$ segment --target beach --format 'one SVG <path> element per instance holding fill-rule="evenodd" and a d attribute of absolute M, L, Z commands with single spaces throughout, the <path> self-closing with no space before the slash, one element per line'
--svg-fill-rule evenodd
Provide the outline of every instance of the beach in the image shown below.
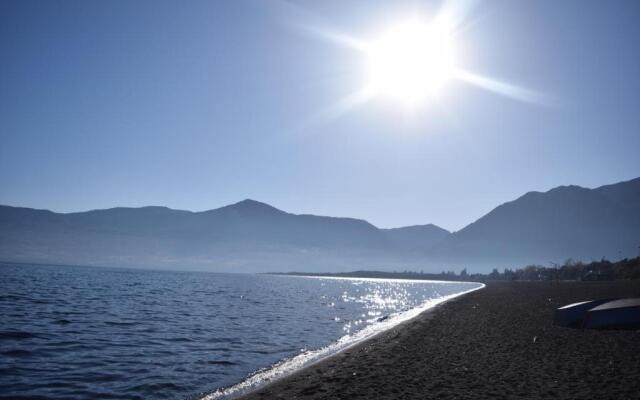
<path fill-rule="evenodd" d="M 454 299 L 373 338 L 242 397 L 246 400 L 271 399 L 481 399 L 485 398 L 568 399 L 640 399 L 640 331 L 600 331 L 565 328 L 552 325 L 555 308 L 577 301 L 609 297 L 640 297 L 640 281 L 615 281 L 609 282 L 490 282 L 485 288 Z"/>

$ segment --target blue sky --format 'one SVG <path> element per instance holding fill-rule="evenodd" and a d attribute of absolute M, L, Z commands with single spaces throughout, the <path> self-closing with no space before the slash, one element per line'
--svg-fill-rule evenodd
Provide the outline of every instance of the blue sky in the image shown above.
<path fill-rule="evenodd" d="M 341 33 L 366 40 L 397 20 L 417 16 L 428 19 L 438 11 L 440 2 L 394 1 L 236 1 L 187 2 L 145 1 L 2 1 L 0 7 L 0 203 L 66 212 L 117 206 L 165 205 L 173 208 L 200 210 L 214 208 L 251 197 L 291 212 L 363 218 L 383 228 L 431 222 L 455 231 L 502 203 L 531 190 L 546 190 L 565 183 L 593 187 L 640 176 L 640 3 L 633 1 L 477 1 L 455 39 L 459 65 L 470 71 L 542 93 L 549 101 L 541 104 L 519 101 L 462 82 L 450 81 L 437 99 L 410 112 L 386 99 L 375 99 L 339 114 L 328 112 L 341 99 L 363 86 L 363 54 L 318 35 L 318 31 Z"/>

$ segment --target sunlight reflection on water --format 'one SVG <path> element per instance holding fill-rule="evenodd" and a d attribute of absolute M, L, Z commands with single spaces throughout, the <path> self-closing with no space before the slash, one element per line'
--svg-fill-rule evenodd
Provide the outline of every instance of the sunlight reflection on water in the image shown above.
<path fill-rule="evenodd" d="M 426 304 L 473 287 L 473 284 L 432 282 L 338 279 L 279 276 L 157 271 L 75 267 L 14 265 L 0 263 L 0 345 L 0 392 L 9 397 L 42 396 L 53 399 L 118 397 L 122 399 L 145 398 L 182 398 L 221 392 L 215 390 L 243 382 L 245 387 L 272 379 L 313 360 L 332 353 L 397 322 Z"/>

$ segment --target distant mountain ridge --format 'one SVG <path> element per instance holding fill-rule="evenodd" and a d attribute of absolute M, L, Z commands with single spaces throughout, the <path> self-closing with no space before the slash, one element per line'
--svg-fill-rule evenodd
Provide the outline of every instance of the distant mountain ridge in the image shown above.
<path fill-rule="evenodd" d="M 391 241 L 397 246 L 402 249 L 410 251 L 417 251 L 424 250 L 424 248 L 435 245 L 451 234 L 449 231 L 433 224 L 428 224 L 424 225 L 418 225 L 396 228 L 382 229 L 386 236 Z"/>
<path fill-rule="evenodd" d="M 632 180 L 589 190 L 578 186 L 560 186 L 545 192 L 529 192 L 517 199 L 499 206 L 478 220 L 445 238 L 431 253 L 437 259 L 455 264 L 470 264 L 487 268 L 492 265 L 502 267 L 535 263 L 546 265 L 570 258 L 588 261 L 603 258 L 616 259 L 636 256 L 640 245 L 640 177 Z"/>
<path fill-rule="evenodd" d="M 561 186 L 545 192 L 529 192 L 515 200 L 501 205 L 454 234 L 432 224 L 382 230 L 364 220 L 288 213 L 270 205 L 249 199 L 213 210 L 194 212 L 155 206 L 136 208 L 121 207 L 66 214 L 20 207 L 0 206 L 0 260 L 50 263 L 252 272 L 297 270 L 302 271 L 342 271 L 358 269 L 423 269 L 430 271 L 466 268 L 480 272 L 492 268 L 516 267 L 532 263 L 547 264 L 571 258 L 587 261 L 604 257 L 614 259 L 637 255 L 640 243 L 640 178 L 591 189 L 574 186 Z"/>
<path fill-rule="evenodd" d="M 230 271 L 257 271 L 278 269 L 285 265 L 304 269 L 327 267 L 341 269 L 357 265 L 388 265 L 411 261 L 412 252 L 395 238 L 399 235 L 412 236 L 409 242 L 427 247 L 449 232 L 432 225 L 428 226 L 412 235 L 400 230 L 382 230 L 363 220 L 288 213 L 264 203 L 249 199 L 209 211 L 195 212 L 169 209 L 165 207 L 117 208 L 65 214 L 35 209 L 0 206 L 0 259 L 10 261 L 168 268 L 181 267 Z"/>

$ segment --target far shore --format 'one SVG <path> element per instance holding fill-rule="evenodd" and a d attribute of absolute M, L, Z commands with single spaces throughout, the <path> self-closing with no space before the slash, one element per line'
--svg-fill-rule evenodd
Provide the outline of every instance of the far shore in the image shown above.
<path fill-rule="evenodd" d="M 484 289 L 464 295 L 360 344 L 242 397 L 246 400 L 287 399 L 478 399 L 512 398 L 533 399 L 637 399 L 640 392 L 640 364 L 637 359 L 640 349 L 639 331 L 602 331 L 573 329 L 554 326 L 552 322 L 555 308 L 580 300 L 609 297 L 640 297 L 640 284 L 636 281 L 582 282 L 555 282 L 490 282 Z"/>

